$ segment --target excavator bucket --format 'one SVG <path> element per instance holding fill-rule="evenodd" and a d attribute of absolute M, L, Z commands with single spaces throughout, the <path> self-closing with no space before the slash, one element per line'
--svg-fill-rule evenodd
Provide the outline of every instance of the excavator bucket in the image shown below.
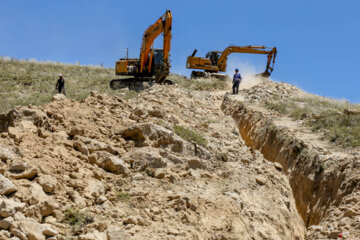
<path fill-rule="evenodd" d="M 265 78 L 269 78 L 271 73 L 269 71 L 265 71 L 262 73 L 257 74 L 255 75 L 261 77 Z"/>

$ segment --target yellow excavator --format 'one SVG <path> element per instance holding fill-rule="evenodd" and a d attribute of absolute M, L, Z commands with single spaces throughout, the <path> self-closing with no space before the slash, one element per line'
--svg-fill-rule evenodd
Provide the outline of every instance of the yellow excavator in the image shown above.
<path fill-rule="evenodd" d="M 132 78 L 119 79 L 115 79 L 110 82 L 110 87 L 115 89 L 132 86 L 132 85 L 140 82 L 149 81 L 164 84 L 171 84 L 172 82 L 166 79 L 170 72 L 170 58 L 169 60 L 170 51 L 172 19 L 172 15 L 170 10 L 166 10 L 165 14 L 158 19 L 155 23 L 147 28 L 143 35 L 143 37 L 140 52 L 140 58 L 128 58 L 128 53 L 126 53 L 126 57 L 117 61 L 115 67 L 115 74 L 121 76 L 132 76 Z M 153 46 L 154 40 L 163 32 L 163 49 L 154 49 Z"/>
<path fill-rule="evenodd" d="M 231 46 L 227 47 L 224 51 L 212 51 L 207 53 L 205 58 L 201 57 L 195 57 L 197 50 L 196 48 L 192 55 L 187 57 L 186 68 L 191 69 L 200 69 L 204 71 L 192 71 L 191 78 L 207 78 L 212 77 L 220 79 L 226 79 L 227 75 L 218 73 L 221 72 L 226 72 L 227 60 L 229 55 L 233 53 L 267 54 L 267 63 L 265 71 L 262 73 L 256 75 L 258 75 L 266 78 L 269 77 L 273 70 L 277 51 L 276 47 L 270 48 L 263 46 Z"/>

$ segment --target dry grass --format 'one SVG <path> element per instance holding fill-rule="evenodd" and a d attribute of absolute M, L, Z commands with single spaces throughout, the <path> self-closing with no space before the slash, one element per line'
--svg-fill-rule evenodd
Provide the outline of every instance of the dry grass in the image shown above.
<path fill-rule="evenodd" d="M 228 82 L 213 78 L 203 79 L 190 79 L 184 76 L 176 74 L 173 74 L 167 77 L 181 87 L 186 89 L 193 90 L 202 90 L 209 91 L 224 90 L 229 89 L 229 84 Z"/>
<path fill-rule="evenodd" d="M 305 125 L 309 126 L 314 132 L 322 132 L 325 139 L 346 147 L 356 147 L 360 146 L 360 115 L 350 115 L 344 114 L 344 109 L 360 109 L 360 104 L 350 104 L 349 102 L 324 98 L 325 97 L 309 96 L 310 97 L 296 98 L 291 98 L 284 100 L 275 99 L 273 102 L 269 102 L 265 104 L 267 108 L 288 116 L 296 120 L 302 119 Z"/>
<path fill-rule="evenodd" d="M 90 91 L 97 91 L 101 93 L 106 93 L 112 95 L 116 95 L 128 99 L 135 97 L 139 94 L 139 91 L 124 89 L 112 90 L 109 86 L 110 80 L 120 78 L 114 75 L 114 68 L 105 68 L 98 66 L 86 66 L 56 63 L 54 62 L 38 62 L 35 60 L 26 61 L 22 60 L 18 60 L 0 56 L 0 96 L 1 100 L 0 113 L 7 111 L 18 105 L 40 105 L 50 102 L 53 95 L 57 93 L 55 86 L 58 78 L 58 74 L 62 73 L 66 82 L 65 86 L 67 97 L 77 100 L 81 100 L 87 97 Z M 208 79 L 192 80 L 176 74 L 173 74 L 168 77 L 183 88 L 194 90 L 205 90 L 209 91 L 228 89 L 227 83 L 216 79 Z"/>
<path fill-rule="evenodd" d="M 332 142 L 340 143 L 345 146 L 349 146 L 354 147 L 360 146 L 360 115 L 352 115 L 340 114 L 337 112 L 323 112 L 317 120 L 310 121 L 308 124 L 311 126 L 314 131 L 320 131 L 326 129 L 324 133 L 325 137 Z"/>
<path fill-rule="evenodd" d="M 75 225 L 81 226 L 85 226 L 85 225 L 93 222 L 93 217 L 87 213 L 82 212 L 77 208 L 69 208 L 64 211 L 64 222 L 74 226 Z"/>
<path fill-rule="evenodd" d="M 54 94 L 56 94 L 55 86 L 58 78 L 58 74 L 62 73 L 66 81 L 66 91 L 67 97 L 78 100 L 88 97 L 90 91 L 94 90 L 103 93 L 108 93 L 114 95 L 124 95 L 123 91 L 114 91 L 109 86 L 109 82 L 115 78 L 114 70 L 110 68 L 103 68 L 99 66 L 83 66 L 48 62 L 22 61 L 17 60 L 13 61 L 0 57 L 0 97 L 1 99 L 0 112 L 6 111 L 18 105 L 39 105 L 49 102 Z"/>
<path fill-rule="evenodd" d="M 116 199 L 126 202 L 128 202 L 130 199 L 129 193 L 120 191 L 116 193 Z"/>

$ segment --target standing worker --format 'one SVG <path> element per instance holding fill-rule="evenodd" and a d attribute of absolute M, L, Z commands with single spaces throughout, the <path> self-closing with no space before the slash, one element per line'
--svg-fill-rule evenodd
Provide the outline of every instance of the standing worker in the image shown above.
<path fill-rule="evenodd" d="M 235 73 L 233 77 L 233 84 L 232 88 L 233 90 L 233 94 L 238 94 L 239 88 L 239 86 L 242 80 L 242 78 L 239 72 L 239 70 L 237 67 L 235 70 Z"/>
<path fill-rule="evenodd" d="M 62 93 L 65 95 L 66 95 L 65 90 L 65 81 L 61 73 L 59 74 L 59 78 L 56 85 L 56 91 L 57 89 L 59 94 Z"/>

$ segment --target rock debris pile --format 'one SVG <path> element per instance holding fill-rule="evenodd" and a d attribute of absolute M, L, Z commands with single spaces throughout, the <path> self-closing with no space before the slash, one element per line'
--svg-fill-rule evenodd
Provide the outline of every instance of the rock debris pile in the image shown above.
<path fill-rule="evenodd" d="M 207 92 L 187 90 L 171 86 L 154 86 L 129 101 L 93 92 L 88 98 L 78 103 L 57 94 L 51 103 L 41 106 L 18 107 L 0 116 L 0 239 L 40 240 L 45 239 L 113 240 L 121 239 L 304 239 L 306 227 L 297 211 L 290 184 L 282 166 L 266 160 L 260 152 L 245 145 L 232 118 L 221 111 L 224 92 Z M 175 131 L 173 126 L 181 126 L 202 136 L 207 141 L 201 143 L 181 137 L 181 133 Z"/>

